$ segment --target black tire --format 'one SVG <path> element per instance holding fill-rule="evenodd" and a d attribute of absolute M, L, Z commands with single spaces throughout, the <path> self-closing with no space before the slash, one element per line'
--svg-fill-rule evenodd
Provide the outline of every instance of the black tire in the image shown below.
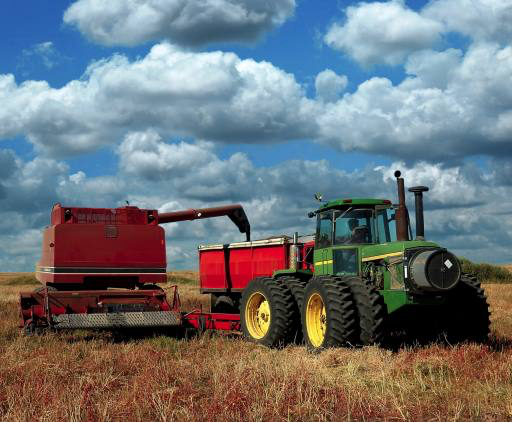
<path fill-rule="evenodd" d="M 243 334 L 248 339 L 256 343 L 271 347 L 277 347 L 285 345 L 293 340 L 294 330 L 294 322 L 298 317 L 294 300 L 290 290 L 283 284 L 272 278 L 262 277 L 253 280 L 249 283 L 242 294 L 240 319 Z M 266 301 L 270 315 L 260 314 L 253 306 L 259 298 Z M 254 328 L 255 318 L 259 318 L 262 315 L 268 322 L 268 326 L 263 330 L 256 332 Z"/>
<path fill-rule="evenodd" d="M 356 325 L 358 344 L 365 345 L 380 345 L 384 342 L 385 332 L 386 306 L 383 298 L 371 281 L 361 277 L 353 276 L 343 277 L 350 288 L 357 312 Z"/>
<path fill-rule="evenodd" d="M 301 319 L 300 317 L 304 299 L 304 293 L 307 282 L 296 277 L 290 276 L 283 276 L 278 279 L 282 283 L 289 289 L 294 299 L 295 307 L 295 312 L 296 318 L 294 321 L 294 331 L 293 338 L 296 343 L 303 343 L 303 333 Z"/>
<path fill-rule="evenodd" d="M 211 312 L 218 313 L 225 313 L 236 314 L 240 312 L 240 294 L 221 294 L 211 293 L 210 296 L 210 306 Z"/>
<path fill-rule="evenodd" d="M 456 287 L 452 290 L 445 306 L 444 318 L 445 318 L 444 324 L 446 328 L 446 339 L 451 343 L 463 342 L 466 341 L 482 343 L 488 341 L 490 329 L 490 314 L 486 296 L 480 284 L 475 277 L 466 274 L 462 274 L 461 279 Z"/>
<path fill-rule="evenodd" d="M 155 290 L 162 291 L 163 293 L 164 289 L 161 286 L 154 284 L 142 284 L 139 289 L 142 290 Z"/>
<path fill-rule="evenodd" d="M 356 332 L 356 312 L 350 289 L 346 282 L 341 277 L 327 276 L 313 277 L 307 285 L 304 294 L 304 300 L 302 308 L 302 322 L 304 338 L 308 349 L 315 352 L 331 347 L 337 347 L 354 344 Z M 314 329 L 308 325 L 308 315 L 312 314 L 317 298 L 320 297 L 325 309 L 325 331 L 322 336 L 315 336 Z"/>

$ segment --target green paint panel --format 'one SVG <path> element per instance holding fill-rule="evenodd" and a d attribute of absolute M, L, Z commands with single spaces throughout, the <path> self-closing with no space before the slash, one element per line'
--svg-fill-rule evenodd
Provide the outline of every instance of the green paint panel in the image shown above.
<path fill-rule="evenodd" d="M 379 244 L 365 245 L 360 247 L 361 251 L 361 259 L 389 254 L 389 253 L 402 252 L 406 249 L 418 247 L 438 247 L 438 245 L 433 242 L 411 240 L 413 241 L 401 241 Z"/>

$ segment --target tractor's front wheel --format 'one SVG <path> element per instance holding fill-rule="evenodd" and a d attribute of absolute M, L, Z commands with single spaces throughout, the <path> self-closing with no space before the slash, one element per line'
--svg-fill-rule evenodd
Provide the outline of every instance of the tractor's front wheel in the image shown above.
<path fill-rule="evenodd" d="M 355 339 L 356 329 L 356 313 L 350 289 L 344 280 L 338 277 L 320 276 L 312 279 L 306 286 L 302 309 L 302 322 L 304 338 L 307 346 L 311 351 L 319 351 L 329 347 L 337 347 L 352 343 Z"/>
<path fill-rule="evenodd" d="M 292 295 L 290 291 L 285 285 L 278 283 L 275 279 L 263 277 L 252 280 L 244 290 L 241 302 L 241 321 L 242 331 L 245 337 L 256 343 L 272 347 L 281 346 L 293 340 L 295 322 L 298 316 L 295 310 L 296 306 Z"/>

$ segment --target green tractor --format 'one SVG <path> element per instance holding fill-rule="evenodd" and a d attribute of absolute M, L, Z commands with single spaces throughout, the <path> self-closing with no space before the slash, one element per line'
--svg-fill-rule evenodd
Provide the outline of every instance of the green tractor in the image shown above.
<path fill-rule="evenodd" d="M 383 344 L 400 333 L 420 339 L 444 339 L 451 343 L 465 341 L 485 342 L 488 337 L 490 324 L 488 304 L 484 292 L 476 278 L 462 272 L 461 265 L 456 256 L 436 243 L 424 240 L 423 194 L 428 188 L 420 186 L 408 189 L 415 194 L 416 236 L 412 238 L 405 198 L 404 180 L 398 170 L 394 175 L 397 179 L 399 203 L 395 206 L 389 200 L 371 199 L 343 199 L 326 202 L 308 216 L 318 218 L 313 257 L 314 272 L 295 268 L 275 272 L 273 279 L 280 282 L 294 300 L 296 311 L 294 319 L 301 319 L 301 325 L 295 324 L 295 337 L 302 337 L 310 350 L 318 350 L 336 346 Z M 284 333 L 294 329 L 294 322 L 282 323 Z M 242 295 L 241 320 L 244 329 L 244 311 L 245 301 Z M 265 335 L 258 342 L 265 343 Z"/>

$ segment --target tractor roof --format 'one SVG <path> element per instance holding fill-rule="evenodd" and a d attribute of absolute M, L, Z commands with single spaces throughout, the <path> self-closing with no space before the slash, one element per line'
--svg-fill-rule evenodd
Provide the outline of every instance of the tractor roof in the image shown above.
<path fill-rule="evenodd" d="M 387 205 L 391 205 L 391 201 L 383 199 L 365 198 L 351 198 L 346 199 L 342 199 L 334 200 L 328 202 L 324 204 L 317 210 L 318 212 L 323 211 L 334 208 L 353 206 L 364 206 Z"/>

